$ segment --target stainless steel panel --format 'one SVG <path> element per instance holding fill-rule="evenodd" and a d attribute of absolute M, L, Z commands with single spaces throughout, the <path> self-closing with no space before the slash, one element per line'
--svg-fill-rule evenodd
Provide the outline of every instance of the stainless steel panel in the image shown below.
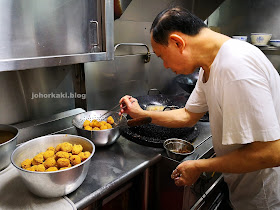
<path fill-rule="evenodd" d="M 106 0 L 104 4 L 98 2 L 104 2 L 100 0 L 86 0 L 76 1 L 72 0 L 46 1 L 40 1 L 32 0 L 20 1 L 0 0 L 0 22 L 1 26 L 0 33 L 0 71 L 15 70 L 51 66 L 55 66 L 101 60 L 112 59 L 113 55 L 113 0 Z M 102 20 L 98 15 L 106 16 Z M 101 23 L 97 26 L 93 21 Z M 99 39 L 105 42 L 106 44 L 99 42 Z M 103 28 L 103 33 L 99 33 Z M 103 40 L 100 36 L 104 36 Z"/>
<path fill-rule="evenodd" d="M 0 94 L 2 99 L 0 102 L 0 123 L 5 124 L 11 124 L 38 118 L 75 108 L 75 97 L 70 94 L 75 94 L 73 86 L 72 75 L 72 66 L 64 66 L 62 67 L 45 68 L 37 69 L 32 69 L 24 71 L 2 72 L 0 74 Z"/>
<path fill-rule="evenodd" d="M 118 103 L 121 97 L 127 94 L 135 96 L 146 95 L 149 89 L 153 88 L 157 88 L 164 94 L 177 94 L 180 89 L 173 79 L 177 75 L 170 70 L 164 68 L 162 60 L 152 53 L 150 63 L 144 63 L 145 56 L 143 55 L 116 56 L 114 61 L 85 63 L 85 71 L 87 99 L 87 110 L 100 109 L 108 109 Z"/>

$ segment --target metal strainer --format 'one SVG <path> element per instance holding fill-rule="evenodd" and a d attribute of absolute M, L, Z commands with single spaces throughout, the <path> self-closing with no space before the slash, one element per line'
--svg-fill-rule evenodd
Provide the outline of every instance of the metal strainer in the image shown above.
<path fill-rule="evenodd" d="M 97 131 L 92 131 L 84 130 L 83 128 L 83 124 L 85 120 L 89 120 L 90 121 L 94 120 L 101 121 L 107 121 L 108 116 L 112 116 L 115 122 L 119 124 L 126 123 L 126 118 L 124 117 L 120 118 L 120 116 L 115 112 L 110 112 L 107 114 L 103 116 L 101 116 L 109 110 L 93 110 L 95 111 L 91 111 L 79 114 L 73 118 L 72 123 L 76 128 L 78 133 L 78 135 L 85 137 L 89 139 L 97 146 L 103 146 L 112 144 L 117 140 L 120 135 L 120 132 L 118 126 L 114 125 L 112 129 L 109 129 Z"/>
<path fill-rule="evenodd" d="M 78 135 L 85 137 L 89 139 L 97 146 L 103 146 L 112 144 L 117 140 L 120 135 L 120 127 L 125 127 L 130 126 L 130 127 L 149 123 L 153 120 L 149 117 L 140 118 L 129 120 L 127 120 L 125 116 L 121 115 L 121 116 L 116 112 L 113 111 L 109 113 L 108 110 L 94 110 L 92 111 L 91 111 L 79 114 L 73 118 L 72 123 L 76 128 L 77 130 Z M 90 121 L 94 120 L 101 121 L 107 121 L 108 116 L 112 116 L 114 120 L 114 124 L 111 126 L 114 128 L 103 130 L 96 130 L 98 131 L 92 130 L 93 131 L 85 130 L 83 128 L 83 124 L 85 120 L 89 120 Z M 104 115 L 107 111 L 108 113 L 108 114 Z"/>

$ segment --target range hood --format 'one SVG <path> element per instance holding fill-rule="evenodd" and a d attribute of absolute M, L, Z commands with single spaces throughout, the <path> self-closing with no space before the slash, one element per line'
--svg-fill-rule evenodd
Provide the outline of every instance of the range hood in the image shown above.
<path fill-rule="evenodd" d="M 203 20 L 205 20 L 226 0 L 163 0 L 123 0 L 115 0 L 115 19 L 119 18 L 122 21 L 127 21 L 148 22 L 152 22 L 157 14 L 166 8 L 173 6 L 181 6 L 187 9 Z M 121 8 L 121 15 L 118 11 L 118 8 Z"/>
<path fill-rule="evenodd" d="M 203 20 L 206 20 L 221 4 L 226 0 L 193 0 L 192 9 L 191 8 L 192 13 L 193 13 L 197 16 Z"/>

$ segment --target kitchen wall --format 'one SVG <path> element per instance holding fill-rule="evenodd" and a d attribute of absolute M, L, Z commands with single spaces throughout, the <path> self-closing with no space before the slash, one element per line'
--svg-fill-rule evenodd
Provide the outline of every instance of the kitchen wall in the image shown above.
<path fill-rule="evenodd" d="M 153 52 L 149 63 L 144 63 L 144 55 L 148 53 L 146 47 L 140 46 L 119 46 L 115 52 L 115 59 L 112 61 L 85 63 L 85 80 L 87 96 L 87 110 L 100 109 L 108 109 L 116 104 L 123 95 L 127 94 L 135 96 L 146 95 L 151 88 L 157 88 L 164 94 L 179 94 L 184 91 L 178 86 L 174 80 L 176 74 L 169 69 L 165 69 L 161 60 Z M 193 2 L 192 0 L 186 1 L 177 0 L 173 1 L 169 0 L 132 0 L 121 17 L 114 22 L 115 44 L 124 43 L 142 43 L 148 46 L 151 53 L 152 51 L 150 40 L 150 29 L 152 22 L 157 14 L 164 9 L 171 5 L 180 5 L 191 10 Z"/>
<path fill-rule="evenodd" d="M 176 76 L 172 71 L 164 68 L 161 60 L 152 53 L 150 62 L 144 64 L 144 57 L 147 52 L 146 47 L 140 46 L 119 46 L 115 53 L 115 59 L 112 61 L 104 61 L 66 66 L 31 69 L 22 71 L 0 72 L 0 123 L 11 124 L 27 121 L 40 118 L 75 108 L 80 107 L 90 110 L 95 109 L 107 109 L 118 103 L 120 97 L 126 94 L 137 96 L 146 94 L 150 88 L 157 88 L 164 94 L 180 94 L 185 92 L 175 83 L 174 79 Z M 209 26 L 219 28 L 220 31 L 230 36 L 235 35 L 250 35 L 251 32 L 265 32 L 272 33 L 274 39 L 280 38 L 279 21 L 280 1 L 266 0 L 225 0 L 222 4 L 208 19 Z M 155 16 L 163 9 L 170 5 L 180 5 L 185 7 L 194 12 L 208 8 L 209 3 L 220 1 L 188 0 L 184 1 L 178 0 L 132 0 L 122 16 L 114 22 L 115 44 L 122 43 L 145 43 L 152 52 L 150 41 L 150 27 Z M 87 99 L 61 98 L 32 98 L 32 94 L 47 94 L 52 93 L 57 94 L 84 93 L 87 92 Z M 264 52 L 278 70 L 280 69 L 279 50 L 268 50 Z M 205 17 L 209 12 L 207 13 L 202 13 Z"/>
<path fill-rule="evenodd" d="M 250 43 L 250 33 L 272 33 L 272 39 L 280 39 L 280 1 L 270 0 L 225 0 L 218 9 L 209 16 L 208 21 L 208 25 L 225 34 L 230 36 L 235 35 L 248 35 L 248 40 Z M 263 51 L 273 64 L 280 73 L 280 50 L 265 50 Z"/>
<path fill-rule="evenodd" d="M 75 86 L 74 84 L 75 72 L 78 71 L 79 65 L 67 66 L 33 69 L 18 71 L 9 71 L 0 73 L 0 94 L 1 98 L 0 103 L 0 124 L 13 124 L 40 118 L 75 108 L 75 98 L 69 95 L 75 93 Z"/>

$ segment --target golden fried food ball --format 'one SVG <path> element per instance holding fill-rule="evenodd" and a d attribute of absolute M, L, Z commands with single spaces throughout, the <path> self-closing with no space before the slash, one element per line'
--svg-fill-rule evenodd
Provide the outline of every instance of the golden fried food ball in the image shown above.
<path fill-rule="evenodd" d="M 57 160 L 57 164 L 58 168 L 60 168 L 67 167 L 70 163 L 69 159 L 64 158 L 60 158 Z"/>
<path fill-rule="evenodd" d="M 112 125 L 108 123 L 106 125 L 107 129 L 111 129 L 112 127 Z"/>
<path fill-rule="evenodd" d="M 33 158 L 31 162 L 33 166 L 36 165 L 42 164 L 44 160 L 44 159 L 42 154 L 39 154 L 37 155 Z"/>
<path fill-rule="evenodd" d="M 81 151 L 82 153 L 83 149 L 82 145 L 77 145 L 75 144 L 72 149 L 72 154 L 74 155 L 78 155 Z"/>
<path fill-rule="evenodd" d="M 83 124 L 84 128 L 85 127 L 90 125 L 90 121 L 89 120 L 85 120 Z"/>
<path fill-rule="evenodd" d="M 31 159 L 27 159 L 25 160 L 21 163 L 21 167 L 25 169 L 30 168 L 32 163 L 31 164 L 32 160 Z"/>
<path fill-rule="evenodd" d="M 56 165 L 56 161 L 54 157 L 49 157 L 51 158 L 46 159 L 44 163 L 43 163 L 46 169 L 47 168 L 54 167 Z"/>
<path fill-rule="evenodd" d="M 95 127 L 91 130 L 100 130 L 100 128 L 99 127 Z"/>
<path fill-rule="evenodd" d="M 102 125 L 104 125 L 108 122 L 104 121 L 101 121 L 100 124 Z"/>
<path fill-rule="evenodd" d="M 58 170 L 57 167 L 50 167 L 44 171 L 48 172 L 53 171 L 57 171 Z"/>
<path fill-rule="evenodd" d="M 58 153 L 56 152 L 61 151 L 61 146 L 62 142 L 61 144 L 58 144 L 55 149 L 55 153 Z"/>
<path fill-rule="evenodd" d="M 107 126 L 103 124 L 102 126 L 101 124 L 100 130 L 106 130 L 107 128 Z"/>
<path fill-rule="evenodd" d="M 52 150 L 47 150 L 47 151 L 43 153 L 43 156 L 45 160 L 49 158 L 49 157 L 53 157 L 54 155 L 54 151 Z"/>
<path fill-rule="evenodd" d="M 48 147 L 46 151 L 55 151 L 55 148 L 53 147 Z"/>
<path fill-rule="evenodd" d="M 94 126 L 100 128 L 101 127 L 101 123 L 97 121 L 94 123 Z"/>
<path fill-rule="evenodd" d="M 92 129 L 92 127 L 91 126 L 87 126 L 83 129 L 91 131 Z"/>
<path fill-rule="evenodd" d="M 113 124 L 114 122 L 114 120 L 112 116 L 110 116 L 107 118 L 107 122 L 110 124 Z"/>
<path fill-rule="evenodd" d="M 95 127 L 95 124 L 99 121 L 95 120 L 91 120 L 93 121 L 89 124 L 89 126 L 94 127 Z"/>
<path fill-rule="evenodd" d="M 60 151 L 56 153 L 56 159 L 62 158 L 66 158 L 69 159 L 69 153 L 68 152 Z"/>
<path fill-rule="evenodd" d="M 26 168 L 26 170 L 31 171 L 36 171 L 37 166 L 36 165 L 29 168 Z"/>
<path fill-rule="evenodd" d="M 89 158 L 91 154 L 89 151 L 85 151 L 84 154 L 86 158 Z"/>
<path fill-rule="evenodd" d="M 81 163 L 81 158 L 77 155 L 72 155 L 70 158 L 71 165 L 76 165 Z"/>
<path fill-rule="evenodd" d="M 81 161 L 83 161 L 87 159 L 84 153 L 85 152 L 81 152 L 77 155 L 81 158 Z"/>
<path fill-rule="evenodd" d="M 71 152 L 73 147 L 73 145 L 71 143 L 67 142 L 63 142 L 61 145 L 61 151 L 67 152 Z"/>
<path fill-rule="evenodd" d="M 35 171 L 42 172 L 46 171 L 45 170 L 45 168 L 43 164 L 40 164 L 36 166 Z"/>

